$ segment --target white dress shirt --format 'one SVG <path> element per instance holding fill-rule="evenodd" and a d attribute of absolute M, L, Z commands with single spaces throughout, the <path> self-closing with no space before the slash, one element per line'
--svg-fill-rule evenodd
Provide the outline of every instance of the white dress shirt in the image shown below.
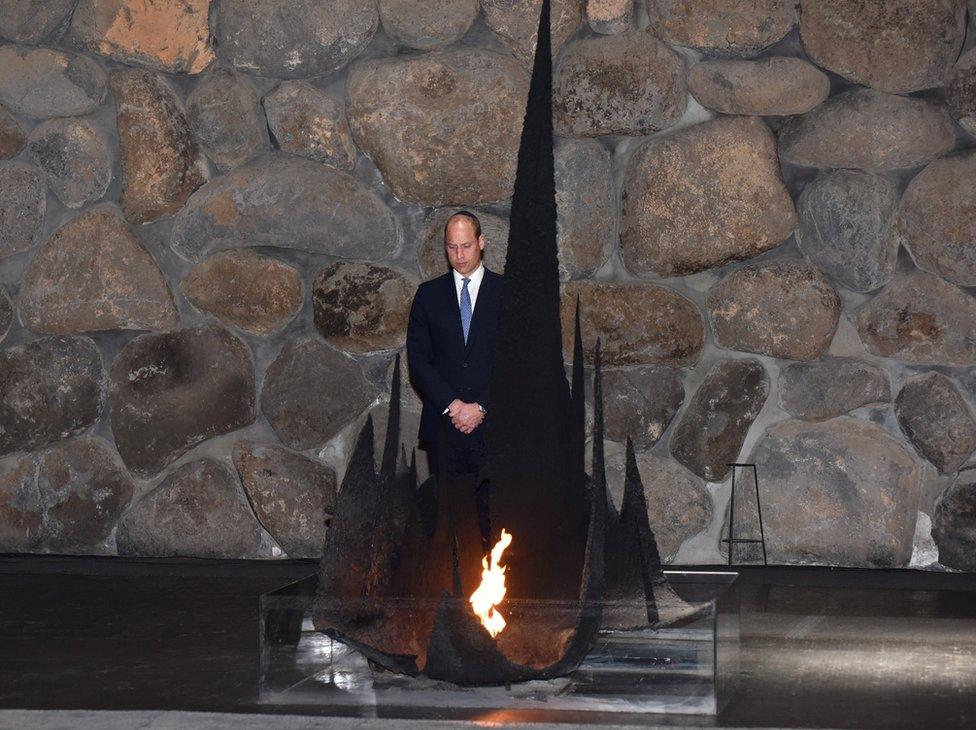
<path fill-rule="evenodd" d="M 469 275 L 468 292 L 469 292 L 473 314 L 475 307 L 480 284 L 484 276 L 485 269 L 483 263 L 479 263 L 477 269 Z M 452 268 L 458 302 L 460 308 L 460 299 L 463 286 L 463 276 Z"/>

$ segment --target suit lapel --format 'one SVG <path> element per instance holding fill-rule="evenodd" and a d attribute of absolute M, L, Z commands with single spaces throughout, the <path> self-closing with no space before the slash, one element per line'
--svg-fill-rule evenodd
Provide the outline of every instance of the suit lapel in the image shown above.
<path fill-rule="evenodd" d="M 449 302 L 448 308 L 444 311 L 450 312 L 453 319 L 453 330 L 456 335 L 458 345 L 464 350 L 465 344 L 456 287 L 453 272 L 449 271 L 445 277 L 445 282 L 444 293 Z M 470 328 L 469 330 L 469 342 L 470 340 Z"/>

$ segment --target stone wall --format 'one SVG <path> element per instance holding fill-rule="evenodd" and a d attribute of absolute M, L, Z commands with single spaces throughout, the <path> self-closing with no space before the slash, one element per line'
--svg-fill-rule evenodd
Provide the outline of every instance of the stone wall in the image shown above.
<path fill-rule="evenodd" d="M 445 270 L 439 232 L 450 209 L 467 205 L 485 214 L 489 266 L 503 267 L 507 216 L 539 3 L 531 0 L 13 0 L 0 13 L 0 332 L 0 551 L 228 557 L 315 556 L 353 438 L 367 413 L 382 414 L 393 354 L 403 348 L 406 310 L 417 282 Z M 617 493 L 624 438 L 633 436 L 663 554 L 675 562 L 719 562 L 734 461 L 756 462 L 770 559 L 776 562 L 876 566 L 935 565 L 976 570 L 976 470 L 966 469 L 976 445 L 976 63 L 964 0 L 707 0 L 555 0 L 553 14 L 560 252 L 568 325 L 574 297 L 581 295 L 586 343 L 605 342 L 608 431 Z M 755 530 L 751 472 L 738 470 L 736 511 L 743 538 Z M 412 437 L 420 408 L 410 392 L 405 423 Z"/>

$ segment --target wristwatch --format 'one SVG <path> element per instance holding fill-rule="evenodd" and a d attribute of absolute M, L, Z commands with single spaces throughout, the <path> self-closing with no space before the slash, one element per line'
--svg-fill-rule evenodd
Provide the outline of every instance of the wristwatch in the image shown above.
<path fill-rule="evenodd" d="M 483 416 L 487 414 L 487 410 L 484 406 L 479 403 L 478 406 L 479 409 Z"/>

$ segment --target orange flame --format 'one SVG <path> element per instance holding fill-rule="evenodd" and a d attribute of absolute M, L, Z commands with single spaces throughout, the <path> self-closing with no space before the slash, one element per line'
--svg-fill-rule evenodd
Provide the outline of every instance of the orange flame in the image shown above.
<path fill-rule="evenodd" d="M 505 581 L 505 573 L 507 566 L 498 565 L 504 551 L 512 543 L 512 535 L 503 528 L 499 540 L 490 552 L 490 565 L 488 555 L 482 558 L 482 581 L 478 587 L 469 599 L 475 613 L 493 638 L 505 628 L 506 622 L 500 613 L 494 608 L 503 600 L 506 592 Z"/>

